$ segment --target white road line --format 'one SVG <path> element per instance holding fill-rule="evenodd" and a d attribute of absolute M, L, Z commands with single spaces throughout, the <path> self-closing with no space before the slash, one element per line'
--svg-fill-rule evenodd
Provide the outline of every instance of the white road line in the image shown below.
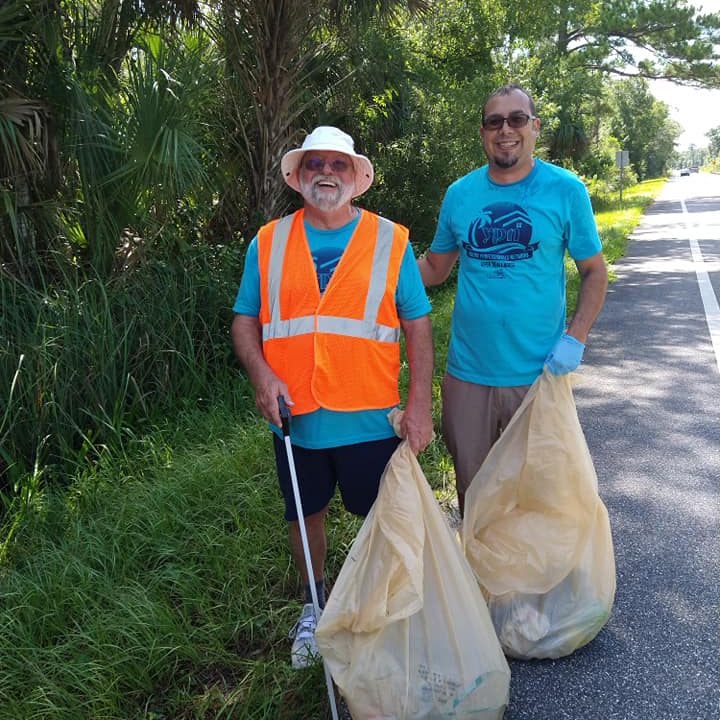
<path fill-rule="evenodd" d="M 720 373 L 720 308 L 707 272 L 705 268 L 703 256 L 697 240 L 694 236 L 695 229 L 690 220 L 690 216 L 684 199 L 680 199 L 686 225 L 693 263 L 702 300 L 708 327 L 717 365 Z"/>

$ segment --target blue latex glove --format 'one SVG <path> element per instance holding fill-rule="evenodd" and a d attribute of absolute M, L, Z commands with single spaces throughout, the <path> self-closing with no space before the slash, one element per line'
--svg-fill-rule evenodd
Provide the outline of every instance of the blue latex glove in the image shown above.
<path fill-rule="evenodd" d="M 574 371 L 579 365 L 582 359 L 585 345 L 573 337 L 564 333 L 558 340 L 553 348 L 546 358 L 545 363 L 550 373 L 554 375 L 562 375 Z"/>

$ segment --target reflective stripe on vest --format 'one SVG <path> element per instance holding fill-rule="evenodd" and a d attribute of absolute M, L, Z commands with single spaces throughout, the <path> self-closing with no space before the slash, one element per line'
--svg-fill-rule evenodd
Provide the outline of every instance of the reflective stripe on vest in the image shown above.
<path fill-rule="evenodd" d="M 280 320 L 280 289 L 284 256 L 292 224 L 293 214 L 279 220 L 275 225 L 268 269 L 268 307 L 270 320 L 262 325 L 262 336 L 263 342 L 273 339 L 291 337 L 316 331 L 322 333 L 344 335 L 352 337 L 390 343 L 400 342 L 400 329 L 378 324 L 376 320 L 385 289 L 394 229 L 393 223 L 385 218 L 378 217 L 378 228 L 372 263 L 371 275 L 362 320 L 332 316 L 317 315 L 317 328 L 315 324 L 315 316 L 311 315 L 285 320 Z"/>

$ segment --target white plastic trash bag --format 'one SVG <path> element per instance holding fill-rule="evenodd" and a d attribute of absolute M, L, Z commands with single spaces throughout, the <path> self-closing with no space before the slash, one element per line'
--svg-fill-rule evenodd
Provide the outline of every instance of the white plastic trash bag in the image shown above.
<path fill-rule="evenodd" d="M 407 442 L 401 443 L 385 469 L 376 500 L 352 546 L 331 593 L 315 633 L 317 644 L 355 720 L 500 720 L 508 700 L 510 670 L 500 648 L 481 592 Z"/>
<path fill-rule="evenodd" d="M 592 640 L 609 618 L 615 594 L 615 567 L 609 517 L 598 493 L 596 474 L 576 412 L 569 375 L 553 376 L 546 370 L 529 389 L 524 401 L 474 477 L 466 495 L 462 539 L 464 552 L 484 591 L 489 610 L 503 650 L 510 656 L 521 658 L 555 658 L 566 655 Z"/>

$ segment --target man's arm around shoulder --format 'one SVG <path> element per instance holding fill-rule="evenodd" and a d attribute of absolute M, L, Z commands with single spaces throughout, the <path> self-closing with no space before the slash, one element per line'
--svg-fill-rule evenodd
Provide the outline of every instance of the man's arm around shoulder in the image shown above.
<path fill-rule="evenodd" d="M 426 287 L 440 284 L 447 279 L 459 254 L 459 249 L 444 253 L 436 253 L 431 251 L 417 261 L 423 283 Z"/>

